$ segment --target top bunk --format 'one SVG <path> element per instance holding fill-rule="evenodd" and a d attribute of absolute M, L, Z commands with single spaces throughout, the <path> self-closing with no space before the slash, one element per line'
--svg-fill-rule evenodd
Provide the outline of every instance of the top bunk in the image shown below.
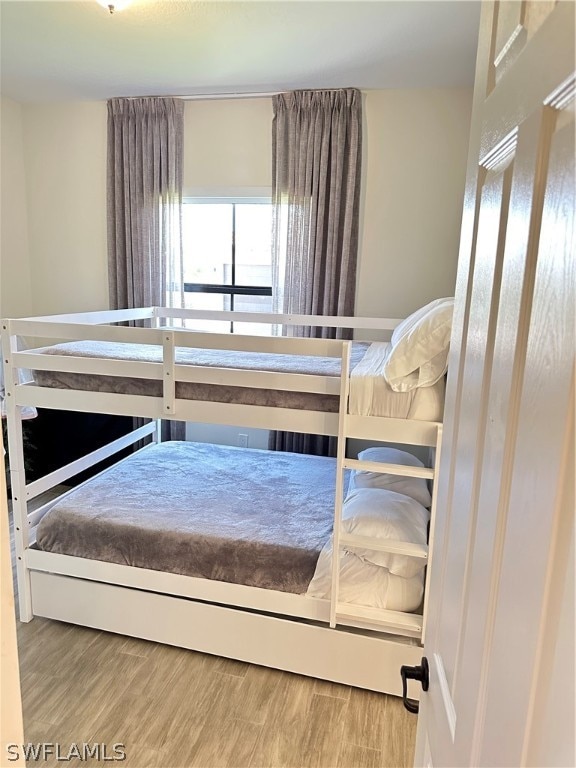
<path fill-rule="evenodd" d="M 423 350 L 426 363 L 402 378 L 389 380 L 384 371 L 415 363 L 406 352 L 422 356 L 423 334 L 412 340 L 411 349 L 399 348 L 393 337 L 410 321 L 397 319 L 193 311 L 158 307 L 2 320 L 1 330 L 7 412 L 27 406 L 234 425 L 338 436 L 343 413 L 346 417 L 346 437 L 380 440 L 385 428 L 386 440 L 434 446 L 443 408 L 445 369 L 434 368 L 436 380 L 431 383 L 428 358 L 437 362 L 437 344 L 433 337 L 430 351 Z M 186 327 L 207 320 L 271 325 L 276 335 L 267 336 L 199 331 Z M 355 341 L 305 337 L 307 327 L 320 337 L 336 329 L 350 329 Z M 363 341 L 366 336 L 379 341 Z"/>

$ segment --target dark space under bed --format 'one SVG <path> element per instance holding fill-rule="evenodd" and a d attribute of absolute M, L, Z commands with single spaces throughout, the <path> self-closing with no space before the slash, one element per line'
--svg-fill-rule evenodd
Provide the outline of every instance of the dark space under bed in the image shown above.
<path fill-rule="evenodd" d="M 336 461 L 330 458 L 187 442 L 171 441 L 145 448 L 67 495 L 44 516 L 37 529 L 37 547 L 45 551 L 295 593 L 304 593 L 314 573 L 318 556 L 332 531 Z"/>

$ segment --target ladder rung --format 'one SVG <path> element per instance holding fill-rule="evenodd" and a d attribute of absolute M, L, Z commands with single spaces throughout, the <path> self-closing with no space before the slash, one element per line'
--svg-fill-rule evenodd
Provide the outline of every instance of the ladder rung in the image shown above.
<path fill-rule="evenodd" d="M 350 534 L 341 533 L 339 537 L 339 545 L 354 548 L 358 548 L 404 555 L 427 560 L 428 556 L 428 546 L 406 542 L 387 539 L 381 539 Z"/>
<path fill-rule="evenodd" d="M 343 468 L 363 471 L 367 471 L 419 478 L 430 479 L 434 479 L 434 469 L 425 467 L 417 467 L 377 462 L 362 461 L 351 459 L 344 459 L 343 464 Z"/>
<path fill-rule="evenodd" d="M 418 614 L 414 614 L 375 608 L 345 603 L 338 603 L 336 609 L 336 620 L 362 623 L 384 631 L 387 629 L 394 630 L 406 631 L 412 634 L 420 634 L 422 630 L 422 617 Z"/>

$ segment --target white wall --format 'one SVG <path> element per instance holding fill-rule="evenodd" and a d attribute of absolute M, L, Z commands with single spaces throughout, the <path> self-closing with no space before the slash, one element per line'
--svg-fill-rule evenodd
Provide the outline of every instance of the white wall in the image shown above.
<path fill-rule="evenodd" d="M 102 102 L 78 102 L 69 104 L 29 105 L 23 107 L 24 136 L 27 182 L 30 261 L 34 314 L 44 314 L 99 309 L 108 307 L 106 230 L 106 104 Z"/>
<path fill-rule="evenodd" d="M 364 95 L 365 123 L 360 244 L 356 314 L 402 316 L 435 297 L 452 294 L 454 284 L 463 193 L 471 97 L 469 89 L 370 91 Z M 46 313 L 108 307 L 106 240 L 106 106 L 103 101 L 47 105 L 26 105 L 22 111 L 28 202 L 29 245 L 33 313 Z M 187 101 L 185 109 L 184 185 L 186 193 L 269 187 L 271 182 L 271 133 L 272 107 L 270 99 Z M 7 272 L 8 294 L 18 283 L 15 273 Z"/>
<path fill-rule="evenodd" d="M 403 317 L 434 298 L 453 295 L 455 280 L 465 177 L 472 95 L 471 89 L 369 91 L 364 100 L 365 130 L 363 160 L 363 204 L 357 285 L 356 314 L 367 316 Z"/>
<path fill-rule="evenodd" d="M 1 105 L 0 151 L 1 155 L 0 213 L 1 227 L 0 252 L 0 317 L 14 317 L 30 315 L 32 311 L 32 302 L 30 269 L 28 249 L 28 229 L 23 136 L 22 110 L 21 105 L 9 99 L 2 98 Z"/>
<path fill-rule="evenodd" d="M 213 190 L 225 192 L 237 189 L 262 188 L 270 189 L 272 172 L 271 128 L 273 116 L 271 98 L 252 99 L 188 101 L 185 105 L 184 150 L 184 169 L 183 178 L 184 194 L 199 194 Z"/>
<path fill-rule="evenodd" d="M 233 446 L 267 449 L 268 445 L 269 430 L 252 428 L 240 427 L 230 425 L 208 424 L 189 422 L 186 425 L 186 440 L 198 442 L 207 442 L 220 445 L 235 445 Z"/>

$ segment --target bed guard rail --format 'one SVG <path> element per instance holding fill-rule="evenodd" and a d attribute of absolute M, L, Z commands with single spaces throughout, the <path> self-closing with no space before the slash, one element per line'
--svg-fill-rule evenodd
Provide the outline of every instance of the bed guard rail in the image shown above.
<path fill-rule="evenodd" d="M 339 317 L 203 311 L 152 307 L 139 309 L 103 311 L 1 321 L 7 397 L 14 397 L 17 405 L 28 404 L 49 407 L 53 396 L 32 384 L 20 384 L 17 372 L 22 369 L 158 380 L 163 382 L 161 412 L 150 413 L 149 403 L 134 399 L 134 408 L 148 407 L 143 411 L 132 415 L 175 417 L 176 411 L 175 383 L 185 382 L 339 395 L 341 375 L 318 375 L 268 370 L 245 370 L 241 368 L 179 364 L 175 348 L 211 349 L 262 354 L 341 358 L 341 371 L 348 373 L 349 367 L 344 361 L 344 349 L 350 345 L 348 341 L 292 336 L 269 336 L 206 332 L 174 327 L 158 327 L 163 321 L 182 322 L 189 320 L 230 320 L 255 323 L 270 322 L 278 325 L 295 326 L 308 325 L 317 327 L 391 330 L 399 321 L 395 319 Z M 44 354 L 42 348 L 19 350 L 18 337 L 60 341 L 84 341 L 147 345 L 161 348 L 161 354 L 152 360 L 114 359 L 95 356 L 74 357 L 62 354 Z M 117 325 L 129 321 L 148 322 L 153 327 L 132 327 Z M 71 408 L 76 407 L 74 390 L 69 392 Z"/>

